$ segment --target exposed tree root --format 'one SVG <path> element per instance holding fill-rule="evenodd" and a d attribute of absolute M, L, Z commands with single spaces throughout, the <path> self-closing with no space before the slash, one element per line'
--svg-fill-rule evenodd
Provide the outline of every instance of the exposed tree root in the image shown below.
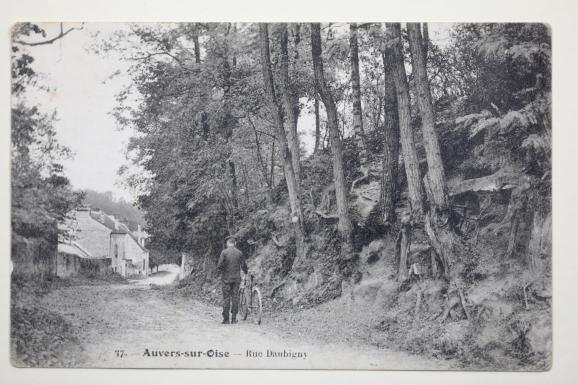
<path fill-rule="evenodd" d="M 380 178 L 382 174 L 374 172 L 370 170 L 362 170 L 363 175 L 352 182 L 350 190 L 350 193 L 355 194 L 355 192 L 354 191 L 357 185 L 358 184 L 365 181 L 369 181 L 371 177 L 376 178 Z"/>
<path fill-rule="evenodd" d="M 276 235 L 272 235 L 271 238 L 274 244 L 279 248 L 284 248 L 286 245 L 283 244 L 278 240 Z"/>
<path fill-rule="evenodd" d="M 415 308 L 414 313 L 414 322 L 415 322 L 419 321 L 421 304 L 422 300 L 422 290 L 419 290 L 417 293 Z"/>
<path fill-rule="evenodd" d="M 366 170 L 363 175 L 353 181 L 350 190 L 350 191 L 352 194 L 357 184 L 369 179 L 369 174 Z"/>
<path fill-rule="evenodd" d="M 439 316 L 439 320 L 442 324 L 448 318 L 452 309 L 456 307 L 459 303 L 459 299 L 455 297 L 449 297 L 446 302 L 446 306 L 444 308 L 439 314 L 439 315 L 433 318 L 433 320 L 437 319 Z"/>
<path fill-rule="evenodd" d="M 457 284 L 456 286 L 462 308 L 468 321 L 472 319 L 471 318 L 468 308 L 467 309 L 465 298 L 462 290 Z"/>
<path fill-rule="evenodd" d="M 527 284 L 522 287 L 523 291 L 523 295 L 525 308 L 527 311 L 529 308 L 529 306 L 527 293 L 527 289 L 531 284 L 532 283 L 528 284 Z"/>
<path fill-rule="evenodd" d="M 396 251 L 399 263 L 398 266 L 398 273 L 397 278 L 399 282 L 403 282 L 407 279 L 409 274 L 408 272 L 407 261 L 411 243 L 411 216 L 405 212 L 401 220 L 401 227 L 396 244 Z"/>
<path fill-rule="evenodd" d="M 450 269 L 451 257 L 453 253 L 451 249 L 452 243 L 451 235 L 448 231 L 439 229 L 432 221 L 431 214 L 427 213 L 425 220 L 425 229 L 431 244 L 442 264 L 444 277 L 449 277 Z"/>

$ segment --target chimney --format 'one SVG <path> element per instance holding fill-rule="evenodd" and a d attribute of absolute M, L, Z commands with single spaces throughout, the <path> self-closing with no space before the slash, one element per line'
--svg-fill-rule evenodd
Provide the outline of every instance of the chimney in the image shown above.
<path fill-rule="evenodd" d="M 112 215 L 110 215 L 111 220 L 114 222 L 114 228 L 117 232 L 119 229 L 119 223 L 116 217 Z"/>

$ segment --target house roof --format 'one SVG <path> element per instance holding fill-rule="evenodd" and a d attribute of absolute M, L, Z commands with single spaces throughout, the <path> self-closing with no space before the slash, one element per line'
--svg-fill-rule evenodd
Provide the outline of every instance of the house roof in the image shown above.
<path fill-rule="evenodd" d="M 73 231 L 74 240 L 85 249 L 94 257 L 99 258 L 104 258 L 109 256 L 110 235 L 110 229 L 106 226 L 93 218 L 89 211 L 85 210 L 76 210 L 73 217 L 71 220 L 69 225 Z"/>
<path fill-rule="evenodd" d="M 97 259 L 109 257 L 110 238 L 112 234 L 129 235 L 133 242 L 137 245 L 139 249 L 146 253 L 149 251 L 139 243 L 137 238 L 126 225 L 115 220 L 114 218 L 99 210 L 92 211 L 88 208 L 77 208 L 73 216 L 64 223 L 61 224 L 61 229 L 70 231 L 75 242 L 71 242 L 67 239 L 62 242 L 68 246 L 60 246 L 59 252 L 76 255 L 86 258 L 92 258 Z M 85 253 L 76 249 L 81 248 Z"/>
<path fill-rule="evenodd" d="M 129 237 L 133 239 L 133 241 L 137 244 L 140 249 L 146 252 L 148 252 L 148 251 L 145 247 L 141 245 L 137 238 L 130 232 L 128 232 Z"/>
<path fill-rule="evenodd" d="M 73 255 L 86 259 L 98 259 L 93 257 L 90 253 L 75 242 L 58 242 L 58 253 Z"/>
<path fill-rule="evenodd" d="M 141 245 L 136 237 L 124 223 L 118 222 L 118 228 L 117 226 L 117 222 L 108 215 L 101 211 L 98 215 L 91 212 L 90 216 L 95 220 L 105 226 L 111 230 L 111 234 L 125 234 L 129 235 L 132 239 L 138 246 L 143 251 L 147 252 L 148 250 Z"/>

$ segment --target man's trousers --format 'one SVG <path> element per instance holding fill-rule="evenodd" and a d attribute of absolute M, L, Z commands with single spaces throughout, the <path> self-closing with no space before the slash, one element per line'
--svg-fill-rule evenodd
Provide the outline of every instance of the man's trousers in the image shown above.
<path fill-rule="evenodd" d="M 239 293 L 240 281 L 234 281 L 232 282 L 222 282 L 223 302 L 223 319 L 228 321 L 229 317 L 229 310 L 232 316 L 232 317 L 236 317 L 238 311 L 239 299 Z"/>

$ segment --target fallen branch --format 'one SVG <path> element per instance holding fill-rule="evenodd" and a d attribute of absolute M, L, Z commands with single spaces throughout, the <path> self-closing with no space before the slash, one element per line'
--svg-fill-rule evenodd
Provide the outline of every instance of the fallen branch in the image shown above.
<path fill-rule="evenodd" d="M 350 193 L 353 193 L 355 188 L 357 184 L 367 179 L 369 179 L 369 177 L 374 177 L 379 178 L 381 174 L 372 172 L 369 170 L 364 172 L 363 171 L 363 175 L 353 181 L 350 189 Z"/>
<path fill-rule="evenodd" d="M 318 210 L 315 210 L 314 213 L 315 213 L 321 217 L 325 219 L 339 219 L 339 216 L 336 214 L 326 214 Z"/>
<path fill-rule="evenodd" d="M 502 114 L 501 110 L 499 109 L 495 103 L 491 102 L 490 105 L 494 110 L 497 114 L 497 115 L 499 118 Z"/>
<path fill-rule="evenodd" d="M 350 192 L 353 192 L 357 183 L 359 183 L 369 178 L 369 173 L 366 172 L 365 174 L 360 177 L 354 180 L 352 183 L 351 187 Z"/>
<path fill-rule="evenodd" d="M 272 289 L 269 295 L 270 298 L 273 298 L 275 295 L 277 290 L 278 290 L 286 284 L 286 280 L 284 279 L 283 281 Z"/>

